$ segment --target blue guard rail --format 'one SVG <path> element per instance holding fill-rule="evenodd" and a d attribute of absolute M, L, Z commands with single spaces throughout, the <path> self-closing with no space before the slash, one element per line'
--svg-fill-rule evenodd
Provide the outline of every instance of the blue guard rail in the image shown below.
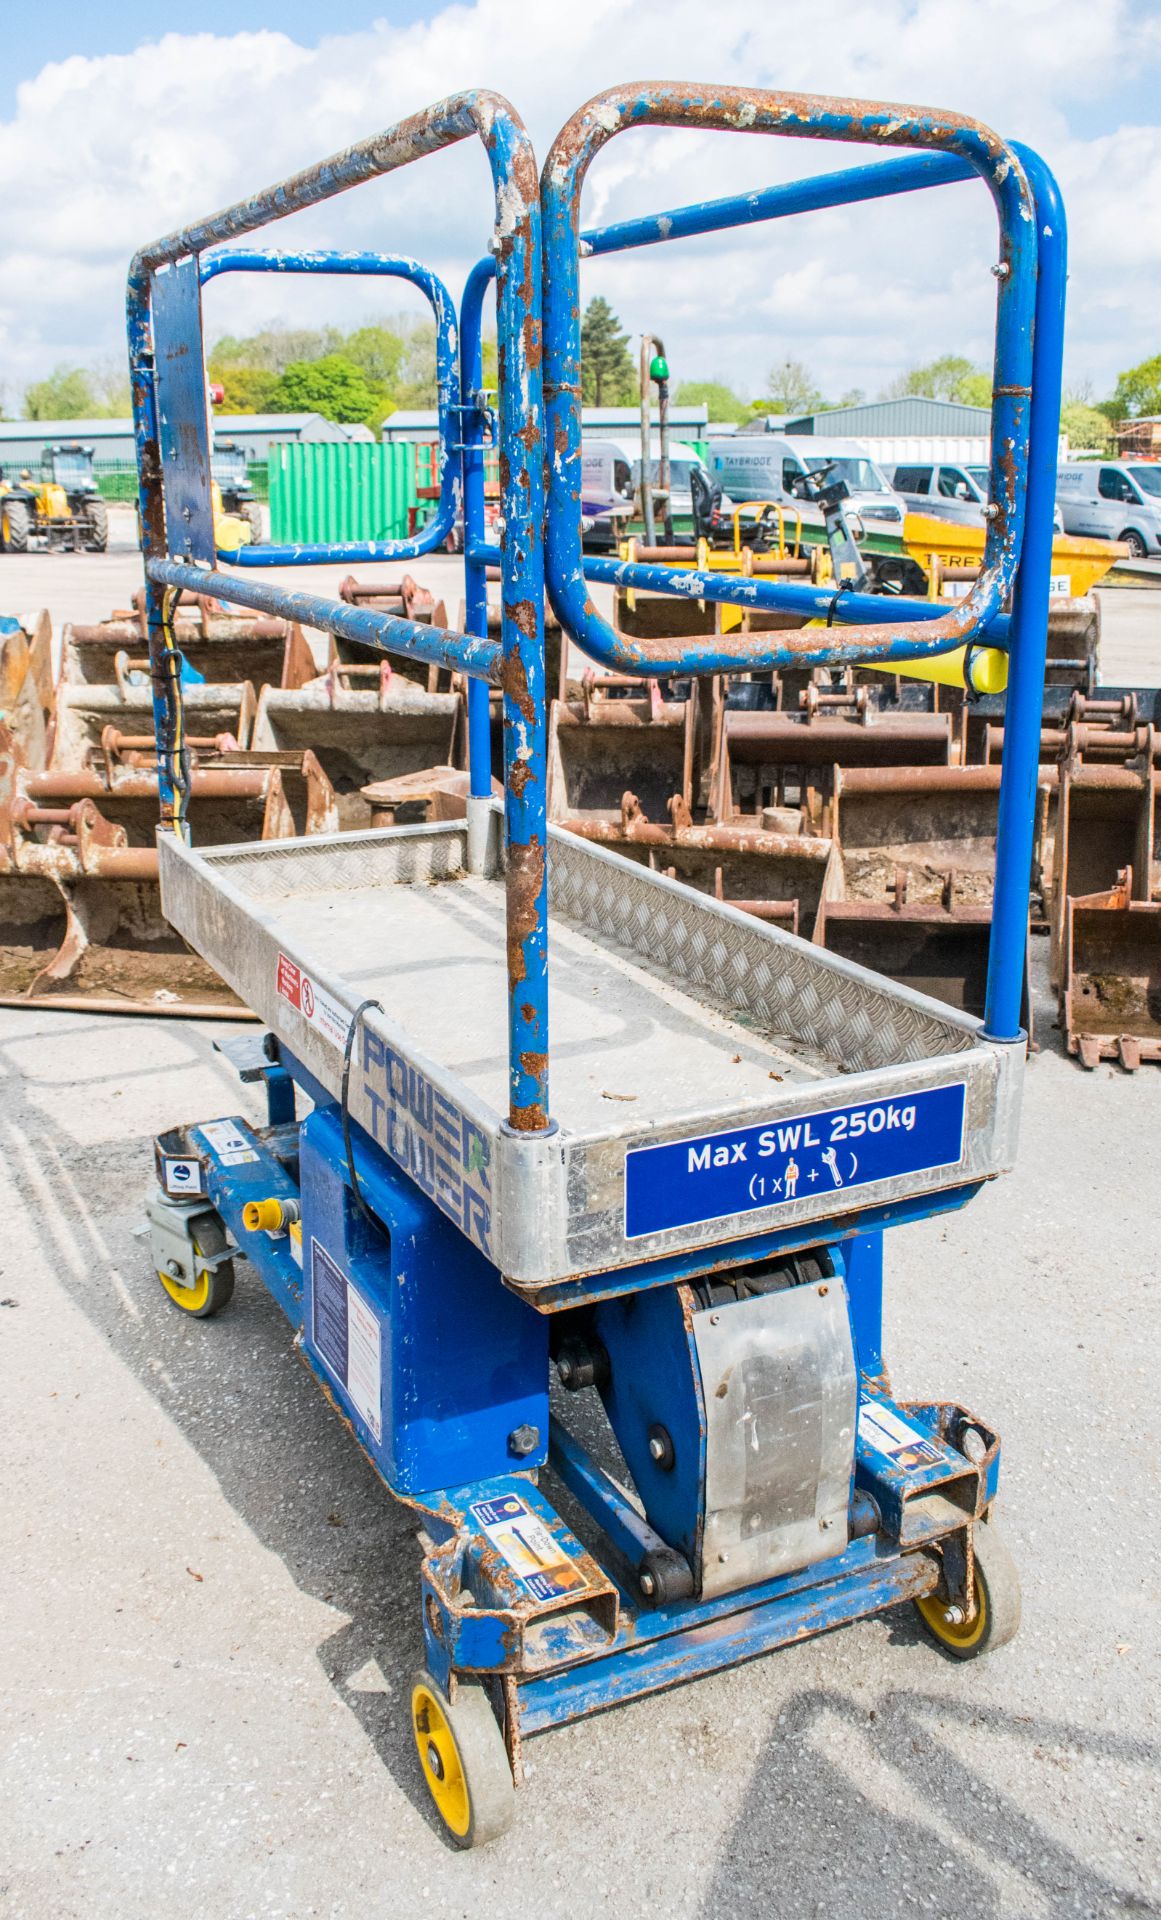
<path fill-rule="evenodd" d="M 912 1048 L 920 1101 L 963 1141 L 973 1046 L 1011 1089 L 1016 1083 L 1047 627 L 1066 270 L 1065 218 L 1054 178 L 1038 155 L 959 115 L 738 89 L 643 84 L 604 93 L 573 116 L 554 143 L 541 178 L 519 116 L 494 93 L 459 95 L 138 253 L 129 272 L 128 316 L 162 828 L 188 848 L 190 776 L 173 608 L 182 589 L 274 614 L 467 676 L 471 806 L 491 810 L 490 692 L 503 697 L 508 1146 L 566 1164 L 567 1115 L 554 1127 L 550 1086 L 545 589 L 569 639 L 602 666 L 655 679 L 919 658 L 985 643 L 1010 655 L 984 1031 L 955 1015 L 947 1063 Z M 839 1192 L 835 1140 L 915 1137 L 917 1112 L 892 1061 L 873 1105 L 813 1084 L 823 1110 L 778 1131 L 789 1196 L 805 1166 L 812 1121 L 838 1120 L 827 1154 L 836 1192 L 791 1226 L 755 1231 L 745 1208 L 719 1208 L 720 1236 L 650 1250 L 628 1227 L 628 1163 L 657 1147 L 597 1164 L 592 1195 L 580 1158 L 576 1205 L 620 1220 L 624 1240 L 533 1289 L 417 1182 L 413 1164 L 351 1122 L 346 1085 L 361 1008 L 348 1018 L 341 1097 L 286 1046 L 248 1068 L 267 1083 L 269 1127 L 233 1120 L 177 1127 L 158 1141 L 159 1195 L 150 1205 L 155 1261 L 170 1298 L 194 1315 L 226 1303 L 236 1247 L 254 1262 L 386 1483 L 423 1515 L 423 1670 L 412 1689 L 412 1719 L 422 1771 L 450 1837 L 469 1846 L 504 1830 L 523 1736 L 911 1599 L 946 1652 L 968 1659 L 1016 1631 L 1019 1582 L 990 1518 L 999 1478 L 999 1437 L 961 1406 L 893 1402 L 881 1354 L 882 1229 L 969 1200 L 985 1174 L 944 1144 L 914 1164 L 952 1174 L 879 1206 Z M 983 569 L 968 598 L 949 609 L 925 602 L 607 560 L 581 552 L 580 259 L 978 179 L 993 196 L 998 222 L 991 498 Z M 436 316 L 441 497 L 431 523 L 411 541 L 215 551 L 201 309 L 202 284 L 230 271 L 395 276 L 419 286 Z M 443 283 L 417 262 L 386 253 L 260 252 L 228 246 L 276 220 L 473 135 L 483 142 L 494 182 L 495 230 L 454 311 Z M 648 125 L 902 147 L 903 155 L 581 233 L 578 208 L 588 165 L 614 135 Z M 437 547 L 463 503 L 467 632 L 444 631 L 260 578 L 262 568 L 408 557 Z M 826 627 L 670 641 L 626 640 L 598 614 L 587 585 L 608 583 L 826 619 Z M 565 1387 L 597 1386 L 645 1512 L 548 1411 L 549 1354 Z M 599 1532 L 607 1557 L 589 1551 L 555 1511 L 536 1478 L 546 1459 Z M 702 1167 L 745 1157 L 741 1131 L 691 1141 L 687 1111 L 665 1152 Z M 494 417 L 483 389 L 482 316 L 495 282 L 500 399 Z M 489 436 L 499 448 L 502 523 L 498 546 L 485 534 L 484 457 Z M 803 944 L 777 934 L 756 961 L 790 980 Z M 486 568 L 501 567 L 501 639 L 489 638 Z M 639 870 L 608 856 L 592 884 L 630 888 Z M 407 831 L 358 840 L 364 862 L 407 841 Z M 910 995 L 904 1017 L 921 1033 L 933 1005 Z M 794 1391 L 780 1401 L 773 1360 L 790 1367 Z M 676 914 L 683 889 L 649 878 Z M 298 1124 L 293 1081 L 315 1102 Z"/>

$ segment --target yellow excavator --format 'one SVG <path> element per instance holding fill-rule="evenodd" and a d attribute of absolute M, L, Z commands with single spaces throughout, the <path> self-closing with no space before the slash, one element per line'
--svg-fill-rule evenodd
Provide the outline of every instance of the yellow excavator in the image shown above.
<path fill-rule="evenodd" d="M 0 469 L 0 552 L 20 554 L 36 542 L 51 550 L 104 552 L 108 543 L 108 514 L 94 475 L 92 447 L 63 442 L 44 449 L 38 481 L 27 468 L 11 480 Z"/>

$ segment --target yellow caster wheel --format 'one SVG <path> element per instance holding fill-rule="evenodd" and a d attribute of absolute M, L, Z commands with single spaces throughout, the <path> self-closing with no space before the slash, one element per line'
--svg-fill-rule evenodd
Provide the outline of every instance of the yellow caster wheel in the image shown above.
<path fill-rule="evenodd" d="M 974 1609 L 968 1618 L 934 1593 L 914 1603 L 931 1636 L 952 1658 L 970 1660 L 1013 1639 L 1021 1619 L 1021 1594 L 1017 1569 L 1001 1537 L 989 1522 L 974 1527 Z"/>
<path fill-rule="evenodd" d="M 169 1298 L 187 1315 L 198 1318 L 210 1317 L 226 1306 L 234 1292 L 235 1274 L 233 1261 L 227 1258 L 214 1265 L 196 1265 L 195 1286 L 184 1286 L 172 1275 L 160 1269 L 158 1277 Z M 223 1224 L 212 1213 L 199 1216 L 190 1233 L 194 1253 L 210 1260 L 224 1251 L 228 1243 Z"/>
<path fill-rule="evenodd" d="M 437 1811 L 453 1843 L 465 1849 L 481 1846 L 507 1831 L 513 1818 L 515 1790 L 503 1737 L 483 1686 L 461 1681 L 457 1687 L 454 1707 L 428 1672 L 420 1670 L 411 1683 L 412 1726 L 422 1771 Z"/>

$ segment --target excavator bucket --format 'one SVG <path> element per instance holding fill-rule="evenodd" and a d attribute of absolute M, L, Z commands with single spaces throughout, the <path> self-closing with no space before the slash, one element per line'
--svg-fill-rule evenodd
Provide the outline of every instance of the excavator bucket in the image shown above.
<path fill-rule="evenodd" d="M 1128 759 L 1083 759 L 1084 731 L 1073 727 L 1061 758 L 1059 796 L 1053 858 L 1050 920 L 1052 936 L 1050 970 L 1054 986 L 1066 986 L 1068 901 L 1115 889 L 1124 870 L 1133 874 L 1133 897 L 1147 901 L 1152 897 L 1158 836 L 1157 809 L 1159 741 L 1151 727 L 1139 729 L 1125 742 L 1138 748 Z M 1108 734 L 1101 741 L 1107 751 Z"/>
<path fill-rule="evenodd" d="M 0 726 L 0 1003 L 13 1004 L 47 1000 L 58 1006 L 132 1012 L 247 1017 L 246 1011 L 209 967 L 186 947 L 162 916 L 157 879 L 158 782 L 155 770 L 98 754 L 85 767 L 30 768 L 24 765 L 8 731 Z M 260 756 L 229 752 L 203 759 L 195 753 L 188 813 L 194 844 L 212 844 L 334 830 L 339 816 L 334 796 L 313 754 Z"/>
<path fill-rule="evenodd" d="M 619 822 L 624 793 L 636 794 L 642 814 L 653 820 L 664 819 L 672 799 L 677 796 L 690 808 L 694 777 L 693 702 L 663 699 L 657 681 L 597 680 L 588 675 L 579 701 L 554 701 L 549 723 L 548 766 L 548 808 L 551 821 L 570 827 L 578 817 Z"/>
<path fill-rule="evenodd" d="M 394 672 L 385 660 L 373 668 L 374 689 L 349 684 L 350 669 L 337 664 L 321 679 L 296 692 L 265 687 L 259 701 L 250 743 L 253 754 L 313 751 L 335 793 L 340 829 L 365 828 L 370 822 L 370 805 L 361 792 L 369 785 L 433 767 L 463 764 L 463 702 L 458 692 L 430 692 Z"/>
<path fill-rule="evenodd" d="M 394 580 L 360 581 L 350 574 L 339 584 L 339 597 L 350 605 L 393 614 L 417 623 L 443 628 L 447 626 L 447 607 L 408 573 Z M 417 683 L 431 693 L 452 690 L 452 675 L 436 664 L 394 656 L 391 663 L 394 674 Z M 341 636 L 331 636 L 328 664 L 377 666 L 383 657 L 378 650 Z"/>
<path fill-rule="evenodd" d="M 1068 1048 L 1090 1070 L 1103 1059 L 1116 1059 L 1129 1071 L 1146 1061 L 1161 1063 L 1161 900 L 1134 899 L 1132 870 L 1123 869 L 1112 889 L 1066 900 L 1066 983 L 1062 998 L 1062 1014 Z"/>
<path fill-rule="evenodd" d="M 120 687 L 116 685 L 58 685 L 48 765 L 55 772 L 126 766 L 148 769 L 155 767 L 156 757 L 152 702 L 148 685 Z M 193 753 L 216 752 L 248 746 L 256 705 L 253 686 L 247 682 L 190 686 L 184 690 L 186 745 Z"/>
<path fill-rule="evenodd" d="M 833 692 L 812 683 L 803 690 L 797 711 L 776 707 L 777 688 L 731 688 L 715 724 L 708 797 L 711 817 L 721 820 L 754 815 L 771 806 L 804 805 L 815 819 L 833 791 L 837 768 L 947 766 L 952 759 L 953 721 L 948 712 L 889 708 L 880 710 L 872 688 L 864 686 Z"/>
<path fill-rule="evenodd" d="M 994 885 L 994 853 L 1000 782 L 999 767 L 839 767 L 835 776 L 832 823 L 839 852 L 839 887 L 822 901 L 816 938 L 831 951 L 979 1017 L 983 1015 Z"/>
<path fill-rule="evenodd" d="M 48 611 L 41 611 L 30 634 L 16 622 L 6 623 L 0 634 L 0 723 L 8 728 L 13 743 L 25 764 L 43 765 L 47 756 L 52 694 L 51 658 L 52 628 Z"/>
<path fill-rule="evenodd" d="M 220 610 L 215 602 L 198 601 L 186 619 L 180 604 L 175 617 L 175 639 L 190 672 L 202 681 L 214 683 L 250 681 L 256 687 L 268 684 L 295 689 L 313 679 L 319 671 L 302 628 L 283 619 L 253 616 L 245 618 Z M 124 691 L 131 685 L 149 685 L 148 644 L 140 615 L 116 615 L 94 626 L 73 624 L 64 628 L 60 678 L 65 685 L 117 685 Z"/>

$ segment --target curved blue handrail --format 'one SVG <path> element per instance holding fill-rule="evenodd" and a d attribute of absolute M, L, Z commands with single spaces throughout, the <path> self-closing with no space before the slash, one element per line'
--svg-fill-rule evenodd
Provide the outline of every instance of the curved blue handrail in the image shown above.
<path fill-rule="evenodd" d="M 443 546 L 459 518 L 459 463 L 457 455 L 460 397 L 457 330 L 454 302 L 443 281 L 422 262 L 406 256 L 363 252 L 318 250 L 287 252 L 232 248 L 201 255 L 198 274 L 203 285 L 222 274 L 236 272 L 337 275 L 396 278 L 417 286 L 430 303 L 435 321 L 440 493 L 437 513 L 419 534 L 401 540 L 280 545 L 262 544 L 235 549 L 218 548 L 220 560 L 245 567 L 388 561 L 414 558 Z"/>
<path fill-rule="evenodd" d="M 1000 613 L 1014 580 L 1023 532 L 1036 270 L 1035 224 L 1030 189 L 1016 153 L 991 130 L 962 116 L 891 106 L 810 99 L 746 89 L 645 86 L 605 92 L 574 116 L 555 142 L 541 177 L 545 243 L 545 392 L 549 479 L 546 573 L 552 604 L 567 629 L 591 657 L 618 671 L 668 674 L 771 669 L 791 664 L 838 664 L 922 658 L 981 638 Z M 817 594 L 806 587 L 660 569 L 623 570 L 629 563 L 586 564 L 581 549 L 580 484 L 581 438 L 580 380 L 579 205 L 581 188 L 592 157 L 617 133 L 641 124 L 706 127 L 771 135 L 864 142 L 924 150 L 898 167 L 893 186 L 877 178 L 887 170 L 878 165 L 820 179 L 747 197 L 626 223 L 606 234 L 602 251 L 788 212 L 934 184 L 942 176 L 934 161 L 949 155 L 959 179 L 965 169 L 982 177 L 997 206 L 1000 230 L 992 435 L 991 518 L 980 576 L 966 600 L 934 616 L 918 604 L 843 595 L 844 625 L 863 629 L 821 642 L 818 633 L 718 636 L 671 645 L 619 636 L 590 602 L 584 579 L 614 576 L 626 584 L 758 608 L 782 607 L 817 615 Z"/>

